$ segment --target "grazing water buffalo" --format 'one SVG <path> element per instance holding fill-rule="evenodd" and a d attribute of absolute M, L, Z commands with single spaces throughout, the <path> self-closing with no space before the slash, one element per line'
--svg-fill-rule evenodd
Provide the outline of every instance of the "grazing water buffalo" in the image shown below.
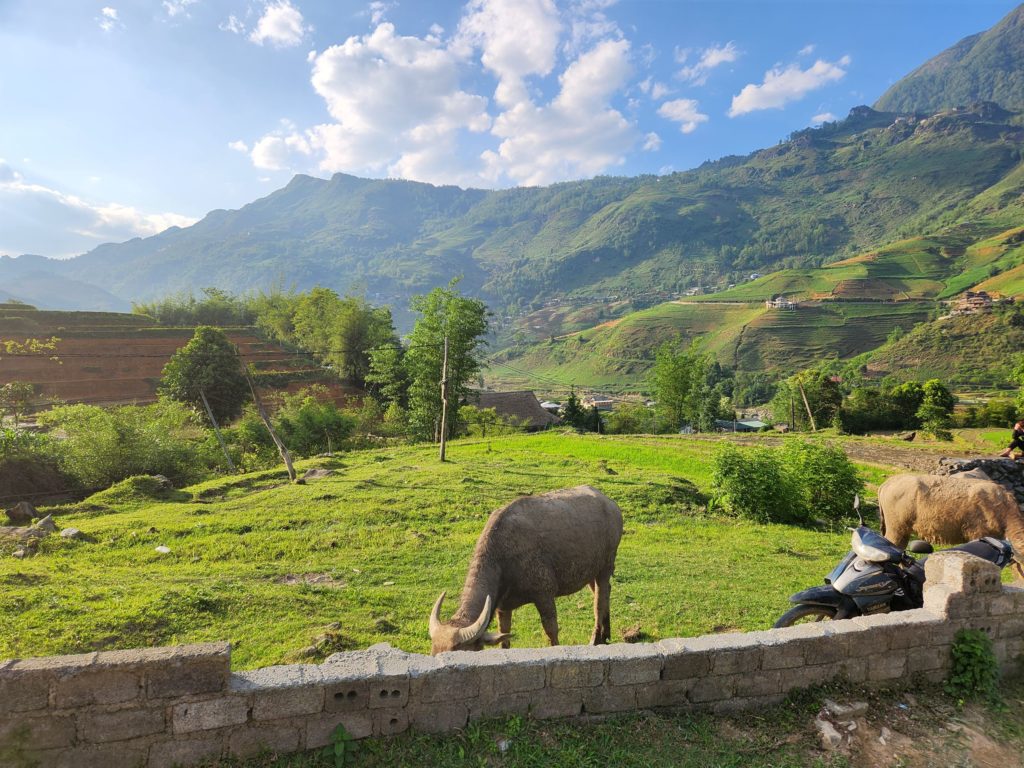
<path fill-rule="evenodd" d="M 535 496 L 521 497 L 492 513 L 476 545 L 457 610 L 448 622 L 441 621 L 440 612 L 445 595 L 442 591 L 430 615 L 429 628 L 433 654 L 455 650 L 478 650 L 499 643 L 508 648 L 513 610 L 530 602 L 537 607 L 544 630 L 551 644 L 558 645 L 558 626 L 555 599 L 589 586 L 594 592 L 595 624 L 592 645 L 610 641 L 610 580 L 623 527 L 621 511 L 613 501 L 594 488 L 586 485 Z M 496 610 L 500 634 L 486 631 Z"/>
<path fill-rule="evenodd" d="M 986 536 L 1009 539 L 1017 552 L 1024 552 L 1024 519 L 1013 493 L 980 473 L 942 476 L 903 474 L 890 477 L 878 489 L 878 499 L 882 534 L 897 546 L 905 547 L 912 531 L 933 544 L 958 544 Z"/>

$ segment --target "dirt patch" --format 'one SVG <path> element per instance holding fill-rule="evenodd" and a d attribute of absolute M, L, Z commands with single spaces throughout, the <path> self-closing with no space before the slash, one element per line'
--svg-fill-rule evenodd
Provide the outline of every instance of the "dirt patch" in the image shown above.
<path fill-rule="evenodd" d="M 303 574 L 287 574 L 276 579 L 274 582 L 288 586 L 308 585 L 332 588 L 343 588 L 347 586 L 346 582 L 340 580 L 336 580 L 333 576 L 327 573 L 307 573 Z"/>

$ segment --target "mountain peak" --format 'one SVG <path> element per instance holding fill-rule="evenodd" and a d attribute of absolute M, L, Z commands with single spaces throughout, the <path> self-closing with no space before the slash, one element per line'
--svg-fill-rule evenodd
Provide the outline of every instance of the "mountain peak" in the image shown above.
<path fill-rule="evenodd" d="M 1013 10 L 991 29 L 965 38 L 926 62 L 888 89 L 874 107 L 882 111 L 931 113 L 983 101 L 994 102 L 1005 108 L 1016 109 L 1024 107 L 1024 3 Z"/>

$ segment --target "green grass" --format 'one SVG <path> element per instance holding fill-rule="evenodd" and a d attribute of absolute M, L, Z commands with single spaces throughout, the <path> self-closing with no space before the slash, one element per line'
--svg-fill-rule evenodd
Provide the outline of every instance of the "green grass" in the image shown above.
<path fill-rule="evenodd" d="M 650 639 L 720 631 L 766 629 L 787 606 L 788 595 L 812 583 L 829 570 L 848 545 L 845 531 L 823 532 L 708 516 L 704 511 L 713 441 L 674 438 L 577 436 L 551 433 L 452 443 L 449 463 L 438 465 L 433 447 L 407 447 L 349 454 L 336 463 L 336 475 L 303 486 L 287 485 L 278 471 L 214 481 L 158 501 L 128 489 L 74 508 L 53 510 L 60 526 L 78 526 L 93 542 L 46 539 L 38 556 L 22 561 L 0 554 L 0 658 L 215 640 L 231 640 L 235 668 L 248 668 L 303 659 L 303 648 L 318 646 L 312 657 L 386 641 L 409 651 L 427 652 L 426 616 L 439 591 L 458 594 L 475 541 L 490 511 L 519 495 L 591 482 L 621 504 L 626 521 L 612 597 L 614 636 L 635 625 Z M 565 643 L 586 643 L 593 625 L 589 592 L 560 599 L 562 638 Z M 515 615 L 516 646 L 545 644 L 535 611 L 528 606 Z M 169 546 L 171 554 L 156 553 L 156 546 Z"/>

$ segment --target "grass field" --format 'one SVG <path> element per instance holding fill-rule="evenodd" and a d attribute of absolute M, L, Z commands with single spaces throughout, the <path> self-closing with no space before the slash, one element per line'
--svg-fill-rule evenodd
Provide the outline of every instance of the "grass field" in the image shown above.
<path fill-rule="evenodd" d="M 787 606 L 788 595 L 820 579 L 847 547 L 847 534 L 751 523 L 706 515 L 703 495 L 709 491 L 709 461 L 715 442 L 680 438 L 576 436 L 550 433 L 452 443 L 449 463 L 439 467 L 433 447 L 407 447 L 358 453 L 326 461 L 337 474 L 304 486 L 287 485 L 276 472 L 215 481 L 153 500 L 123 490 L 107 491 L 74 508 L 53 510 L 59 525 L 79 527 L 93 542 L 47 539 L 38 555 L 23 561 L 0 556 L 0 658 L 224 639 L 232 641 L 234 666 L 246 668 L 297 660 L 386 641 L 409 651 L 428 651 L 427 613 L 440 590 L 458 594 L 473 545 L 489 511 L 519 495 L 590 482 L 620 503 L 627 519 L 612 596 L 614 638 L 630 626 L 652 639 L 768 627 Z M 564 643 L 587 642 L 593 624 L 589 592 L 560 599 L 559 609 Z M 529 606 L 516 613 L 516 645 L 544 644 L 536 612 Z"/>

